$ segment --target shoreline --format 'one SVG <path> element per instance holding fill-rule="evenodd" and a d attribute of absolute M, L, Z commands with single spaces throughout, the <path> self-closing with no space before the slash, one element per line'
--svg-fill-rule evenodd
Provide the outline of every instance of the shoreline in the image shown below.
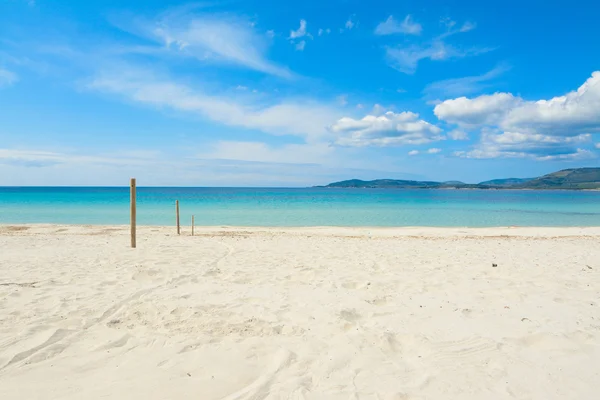
<path fill-rule="evenodd" d="M 574 226 L 570 227 L 524 226 L 484 227 L 423 227 L 419 226 L 403 227 L 376 227 L 316 226 L 305 227 L 241 226 L 194 226 L 195 236 L 204 236 L 214 234 L 277 234 L 306 236 L 311 235 L 323 236 L 393 237 L 477 237 L 543 237 L 547 238 L 562 237 L 600 236 L 600 226 Z M 129 225 L 49 224 L 0 224 L 0 235 L 6 235 L 24 233 L 31 235 L 61 233 L 83 233 L 100 230 L 95 234 L 129 234 Z M 175 226 L 137 225 L 137 233 L 155 233 L 173 235 L 177 236 Z M 191 236 L 191 227 L 181 225 L 181 236 Z"/>

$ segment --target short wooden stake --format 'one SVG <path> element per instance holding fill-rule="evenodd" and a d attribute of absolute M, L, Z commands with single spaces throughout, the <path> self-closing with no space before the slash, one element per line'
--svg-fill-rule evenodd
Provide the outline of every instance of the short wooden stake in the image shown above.
<path fill-rule="evenodd" d="M 192 215 L 192 224 L 191 226 L 192 236 L 194 236 L 194 215 Z"/>
<path fill-rule="evenodd" d="M 180 235 L 180 217 L 179 204 L 179 200 L 176 200 L 176 218 L 177 230 L 177 234 Z"/>
<path fill-rule="evenodd" d="M 131 177 L 130 184 L 130 223 L 131 245 L 132 248 L 136 248 L 136 179 Z"/>

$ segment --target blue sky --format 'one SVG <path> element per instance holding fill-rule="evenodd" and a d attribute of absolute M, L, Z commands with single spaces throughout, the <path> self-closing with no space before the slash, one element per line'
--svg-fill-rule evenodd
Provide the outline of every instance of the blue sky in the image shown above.
<path fill-rule="evenodd" d="M 236 1 L 185 3 L 158 0 L 132 1 L 0 0 L 0 185 L 124 185 L 135 175 L 141 185 L 245 186 L 306 186 L 353 178 L 386 178 L 478 181 L 501 177 L 531 177 L 565 168 L 599 165 L 600 145 L 600 45 L 596 26 L 600 3 L 589 1 L 325 1 Z"/>

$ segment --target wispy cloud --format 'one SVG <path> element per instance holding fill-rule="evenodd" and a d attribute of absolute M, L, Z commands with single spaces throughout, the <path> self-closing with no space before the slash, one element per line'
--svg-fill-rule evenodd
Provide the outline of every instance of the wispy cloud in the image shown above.
<path fill-rule="evenodd" d="M 459 31 L 462 32 L 467 32 L 472 30 L 476 28 L 477 25 L 475 23 L 468 21 L 461 26 L 461 27 Z"/>
<path fill-rule="evenodd" d="M 437 154 L 442 152 L 442 149 L 438 148 L 431 148 L 424 151 L 422 152 L 418 150 L 412 150 L 408 152 L 409 157 L 410 156 L 413 156 L 421 154 L 421 153 L 426 154 Z"/>
<path fill-rule="evenodd" d="M 391 67 L 401 72 L 408 74 L 413 74 L 417 69 L 418 65 L 421 60 L 428 59 L 434 61 L 439 61 L 466 57 L 481 54 L 493 50 L 492 48 L 484 47 L 459 47 L 446 43 L 446 39 L 455 34 L 467 32 L 475 28 L 475 24 L 471 23 L 465 23 L 461 28 L 448 30 L 444 33 L 435 37 L 428 42 L 419 45 L 401 46 L 390 46 L 386 47 L 386 59 Z"/>
<path fill-rule="evenodd" d="M 427 98 L 431 99 L 435 98 L 440 99 L 467 95 L 479 92 L 493 85 L 492 81 L 501 76 L 512 68 L 506 64 L 502 64 L 483 74 L 459 78 L 448 79 L 430 83 L 424 88 L 423 93 Z"/>
<path fill-rule="evenodd" d="M 438 36 L 436 39 L 441 40 L 449 37 L 459 33 L 465 33 L 475 29 L 478 25 L 476 23 L 468 21 L 464 23 L 458 28 L 453 28 L 457 25 L 455 21 L 450 20 L 446 23 L 447 31 Z"/>
<path fill-rule="evenodd" d="M 307 34 L 306 28 L 307 24 L 306 20 L 302 19 L 300 21 L 300 27 L 296 30 L 294 30 L 290 31 L 290 35 L 289 38 L 292 39 L 300 38 L 306 36 Z"/>
<path fill-rule="evenodd" d="M 156 152 L 138 152 L 131 154 L 120 154 L 111 156 L 71 154 L 66 152 L 35 150 L 19 149 L 4 149 L 0 148 L 0 164 L 28 167 L 41 167 L 50 166 L 67 163 L 91 163 L 101 165 L 112 165 L 116 166 L 135 165 L 148 165 L 158 153 Z"/>
<path fill-rule="evenodd" d="M 304 40 L 302 40 L 295 45 L 295 49 L 299 51 L 304 51 L 306 45 L 306 41 Z"/>
<path fill-rule="evenodd" d="M 268 60 L 266 55 L 270 40 L 268 34 L 257 32 L 251 22 L 241 17 L 226 15 L 194 13 L 178 10 L 178 12 L 168 12 L 153 20 L 135 20 L 119 23 L 120 27 L 133 33 L 160 43 L 167 53 L 196 58 L 199 62 L 206 63 L 213 62 L 238 66 L 285 78 L 294 77 L 291 71 Z"/>
<path fill-rule="evenodd" d="M 343 27 L 339 29 L 340 33 L 342 33 L 347 30 L 351 30 L 356 27 L 356 23 L 357 24 L 354 18 L 354 16 L 350 16 L 346 21 Z"/>
<path fill-rule="evenodd" d="M 491 49 L 481 48 L 474 48 L 460 49 L 454 46 L 447 44 L 442 41 L 437 40 L 430 44 L 425 46 L 414 45 L 407 47 L 386 47 L 386 53 L 387 61 L 391 67 L 401 72 L 408 74 L 413 74 L 416 72 L 418 65 L 421 60 L 428 59 L 434 61 L 440 61 L 476 55 L 489 51 Z"/>
<path fill-rule="evenodd" d="M 9 86 L 17 82 L 19 78 L 16 74 L 6 69 L 0 67 L 0 88 L 3 87 Z"/>
<path fill-rule="evenodd" d="M 386 170 L 383 164 L 374 169 L 371 162 L 363 162 L 354 156 L 355 149 L 334 148 L 324 144 L 295 144 L 275 146 L 260 142 L 218 141 L 201 144 L 201 153 L 191 147 L 184 153 L 173 155 L 151 152 L 127 152 L 120 154 L 89 154 L 82 150 L 62 151 L 52 151 L 36 149 L 0 149 L 0 165 L 3 172 L 0 176 L 0 186 L 46 185 L 50 182 L 55 185 L 78 185 L 123 186 L 125 176 L 137 176 L 139 184 L 165 186 L 264 186 L 308 186 L 342 180 L 352 175 L 368 179 L 392 175 L 410 179 L 418 179 L 422 177 L 400 172 L 392 165 Z"/>
<path fill-rule="evenodd" d="M 183 112 L 195 114 L 226 125 L 255 129 L 275 135 L 297 135 L 313 140 L 328 134 L 326 127 L 340 117 L 341 112 L 331 104 L 303 99 L 285 99 L 265 104 L 264 99 L 249 97 L 242 101 L 239 96 L 231 97 L 210 94 L 205 91 L 176 82 L 168 78 L 160 78 L 146 70 L 117 68 L 113 70 L 101 73 L 89 83 L 89 88 L 120 95 L 134 102 L 159 107 L 164 107 Z"/>
<path fill-rule="evenodd" d="M 378 24 L 375 30 L 375 35 L 388 35 L 400 33 L 411 35 L 420 35 L 422 31 L 422 26 L 418 23 L 413 20 L 411 15 L 407 15 L 402 22 L 397 22 L 391 14 L 385 21 Z"/>

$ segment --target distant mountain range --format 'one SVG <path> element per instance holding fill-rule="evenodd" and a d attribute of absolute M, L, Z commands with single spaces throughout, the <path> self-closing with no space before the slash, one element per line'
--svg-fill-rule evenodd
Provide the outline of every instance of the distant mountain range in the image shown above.
<path fill-rule="evenodd" d="M 596 189 L 600 189 L 600 168 L 578 168 L 576 169 L 566 169 L 536 178 L 522 179 L 517 178 L 497 179 L 481 182 L 477 184 L 468 184 L 458 181 L 448 181 L 444 182 L 382 179 L 366 181 L 355 179 L 332 183 L 325 186 L 327 188 L 397 188 L 454 189 L 568 189 L 573 190 Z"/>

